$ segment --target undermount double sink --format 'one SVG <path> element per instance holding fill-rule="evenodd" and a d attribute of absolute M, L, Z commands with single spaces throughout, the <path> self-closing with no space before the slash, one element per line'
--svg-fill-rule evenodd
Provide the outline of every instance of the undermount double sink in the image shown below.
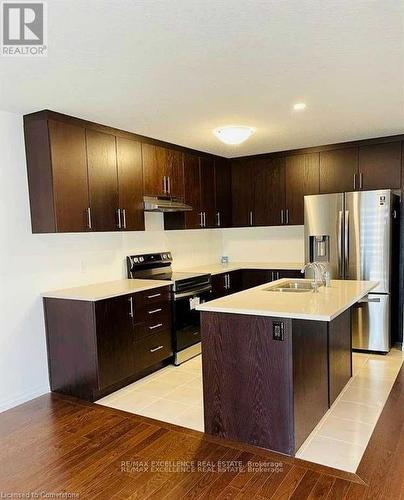
<path fill-rule="evenodd" d="M 314 288 L 313 287 L 313 282 L 310 280 L 301 280 L 299 281 L 288 281 L 274 285 L 264 289 L 264 291 L 277 292 L 303 293 L 309 292 L 313 292 Z M 323 284 L 318 283 L 319 288 Z"/>

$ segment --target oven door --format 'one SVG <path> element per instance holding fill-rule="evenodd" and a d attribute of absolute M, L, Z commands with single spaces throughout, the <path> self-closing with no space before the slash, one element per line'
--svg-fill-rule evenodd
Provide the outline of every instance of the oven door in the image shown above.
<path fill-rule="evenodd" d="M 198 301 L 201 303 L 211 300 L 212 288 L 210 285 L 200 290 L 189 292 L 174 294 L 173 307 L 173 323 L 174 351 L 177 352 L 187 348 L 201 341 L 200 326 L 200 313 L 194 308 Z"/>

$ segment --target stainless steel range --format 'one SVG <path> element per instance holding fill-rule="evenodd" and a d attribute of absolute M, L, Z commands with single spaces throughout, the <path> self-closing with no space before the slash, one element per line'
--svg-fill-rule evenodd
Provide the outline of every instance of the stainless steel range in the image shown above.
<path fill-rule="evenodd" d="M 172 256 L 169 252 L 127 256 L 128 278 L 166 280 L 173 282 L 172 293 L 172 319 L 173 348 L 175 354 L 174 363 L 178 365 L 201 353 L 200 318 L 199 312 L 195 310 L 195 306 L 211 299 L 212 290 L 210 274 L 176 272 L 172 271 Z"/>

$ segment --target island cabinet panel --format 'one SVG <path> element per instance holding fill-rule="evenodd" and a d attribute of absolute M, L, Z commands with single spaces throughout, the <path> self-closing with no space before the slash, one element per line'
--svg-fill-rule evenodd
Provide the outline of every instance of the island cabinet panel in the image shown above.
<path fill-rule="evenodd" d="M 294 406 L 295 450 L 299 448 L 327 411 L 329 402 L 328 391 L 328 322 L 292 319 L 293 364 L 293 384 Z"/>
<path fill-rule="evenodd" d="M 118 194 L 118 187 L 117 164 L 115 136 L 89 129 L 87 129 L 86 133 L 88 168 L 90 203 L 91 208 L 90 227 L 96 231 L 114 231 L 118 229 L 118 221 L 117 212 L 119 203 Z"/>
<path fill-rule="evenodd" d="M 118 220 L 120 229 L 125 230 L 137 231 L 144 230 L 144 217 L 143 194 L 143 175 L 142 166 L 141 143 L 136 141 L 120 137 L 116 137 L 119 194 L 119 209 L 120 211 Z"/>
<path fill-rule="evenodd" d="M 349 309 L 329 323 L 329 403 L 330 407 L 352 376 L 352 348 L 351 325 L 351 309 Z"/>
<path fill-rule="evenodd" d="M 358 147 L 356 146 L 324 151 L 320 151 L 320 193 L 336 193 L 356 190 L 359 185 L 358 172 Z"/>
<path fill-rule="evenodd" d="M 294 454 L 293 414 L 291 332 L 291 320 L 282 319 L 284 326 L 284 341 L 274 341 L 272 335 L 274 318 L 204 312 L 201 315 L 202 327 L 202 363 L 203 371 L 205 432 L 221 437 L 249 443 L 258 446 L 290 454 Z"/>

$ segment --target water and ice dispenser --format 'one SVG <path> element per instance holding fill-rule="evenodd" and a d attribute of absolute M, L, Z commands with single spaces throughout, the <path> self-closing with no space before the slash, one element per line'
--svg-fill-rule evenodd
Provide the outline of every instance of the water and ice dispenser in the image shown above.
<path fill-rule="evenodd" d="M 310 262 L 320 262 L 329 263 L 330 259 L 330 235 L 313 235 L 309 237 L 309 252 Z"/>

